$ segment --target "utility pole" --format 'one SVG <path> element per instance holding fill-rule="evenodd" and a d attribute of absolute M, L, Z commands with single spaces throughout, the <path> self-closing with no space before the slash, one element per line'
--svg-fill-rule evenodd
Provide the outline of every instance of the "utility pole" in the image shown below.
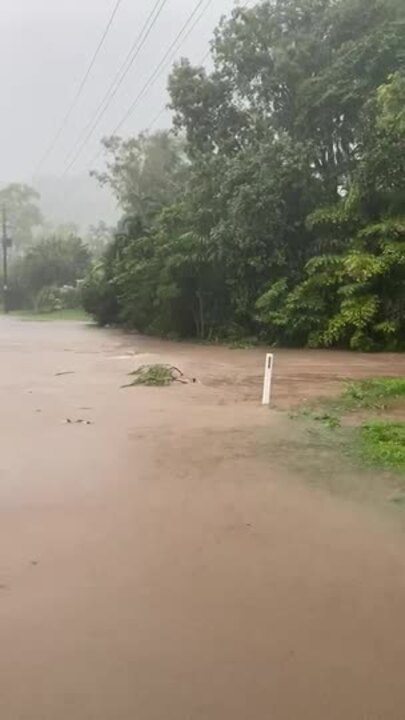
<path fill-rule="evenodd" d="M 10 239 L 7 234 L 7 213 L 6 208 L 3 204 L 2 213 L 2 236 L 3 258 L 3 294 L 4 312 L 8 313 L 9 309 L 8 294 L 8 250 L 11 246 L 12 243 Z"/>

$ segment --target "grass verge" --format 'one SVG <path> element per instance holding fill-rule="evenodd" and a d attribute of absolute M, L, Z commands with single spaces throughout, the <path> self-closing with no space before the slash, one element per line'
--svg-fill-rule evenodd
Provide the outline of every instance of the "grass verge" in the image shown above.
<path fill-rule="evenodd" d="M 385 409 L 391 401 L 405 396 L 405 379 L 399 378 L 379 378 L 349 383 L 338 403 L 337 410 L 340 404 L 341 411 L 351 411 L 361 409 Z"/>
<path fill-rule="evenodd" d="M 403 398 L 405 404 L 405 378 L 380 378 L 348 383 L 340 397 L 321 401 L 316 405 L 303 408 L 298 414 L 311 420 L 322 423 L 327 429 L 336 431 L 343 425 L 350 425 L 344 430 L 345 446 L 350 454 L 359 458 L 365 463 L 380 468 L 405 473 L 405 422 L 390 421 L 390 408 Z M 346 422 L 357 412 L 361 418 L 357 422 Z M 382 411 L 389 416 L 382 419 L 379 415 Z"/>
<path fill-rule="evenodd" d="M 405 423 L 383 422 L 370 422 L 363 424 L 360 430 L 360 447 L 363 459 L 370 463 L 393 470 L 405 472 Z"/>

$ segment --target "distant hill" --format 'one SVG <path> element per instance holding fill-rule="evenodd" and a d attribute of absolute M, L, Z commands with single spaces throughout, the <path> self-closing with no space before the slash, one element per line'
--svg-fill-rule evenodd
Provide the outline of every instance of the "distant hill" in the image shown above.
<path fill-rule="evenodd" d="M 117 209 L 115 201 L 110 192 L 106 189 L 100 188 L 95 179 L 85 175 L 62 178 L 48 176 L 36 179 L 32 185 L 41 195 L 40 207 L 46 221 L 56 225 L 73 223 L 79 227 L 81 231 L 85 231 L 91 225 L 96 225 L 100 220 L 110 226 L 114 225 L 119 218 L 120 213 Z"/>

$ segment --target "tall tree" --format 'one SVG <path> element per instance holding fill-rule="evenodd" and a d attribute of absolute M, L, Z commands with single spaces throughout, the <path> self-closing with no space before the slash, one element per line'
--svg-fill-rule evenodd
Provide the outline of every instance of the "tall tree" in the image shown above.
<path fill-rule="evenodd" d="M 65 285 L 74 285 L 76 281 L 84 277 L 89 267 L 90 257 L 88 250 L 78 237 L 71 236 L 66 238 L 60 237 L 49 237 L 35 243 L 28 251 L 22 261 L 24 275 L 27 285 L 34 294 L 45 287 L 52 286 L 61 287 Z"/>
<path fill-rule="evenodd" d="M 405 74 L 395 73 L 379 88 L 362 115 L 363 131 L 359 137 L 358 161 L 347 196 L 341 199 L 336 206 L 318 210 L 312 217 L 314 229 L 327 239 L 325 253 L 311 259 L 306 267 L 304 280 L 291 288 L 289 277 L 273 285 L 259 300 L 257 305 L 261 319 L 278 335 L 289 341 L 319 346 L 348 345 L 353 349 L 365 350 L 386 348 L 403 349 L 405 340 Z M 331 243 L 330 238 L 346 237 L 346 243 Z"/>
<path fill-rule="evenodd" d="M 107 156 L 107 166 L 105 171 L 100 173 L 92 173 L 102 185 L 109 185 L 125 214 L 131 216 L 139 216 L 148 222 L 157 215 L 162 208 L 175 200 L 183 189 L 186 168 L 183 143 L 168 132 L 158 132 L 152 135 L 141 134 L 136 138 L 124 139 L 117 137 L 104 138 L 103 143 Z"/>
<path fill-rule="evenodd" d="M 40 196 L 37 192 L 27 185 L 13 183 L 0 190 L 0 208 L 4 207 L 6 210 L 11 233 L 14 245 L 18 253 L 31 244 L 34 236 L 34 231 L 42 225 L 43 221 L 42 215 L 38 206 Z"/>
<path fill-rule="evenodd" d="M 238 8 L 218 26 L 213 43 L 213 68 L 211 72 L 183 60 L 175 66 L 168 81 L 175 128 L 182 140 L 181 153 L 175 157 L 162 153 L 161 138 L 111 139 L 109 164 L 102 182 L 110 182 L 128 218 L 118 227 L 120 232 L 98 270 L 94 294 L 123 321 L 145 330 L 199 335 L 257 334 L 269 339 L 299 343 L 339 343 L 356 347 L 372 347 L 391 343 L 393 331 L 400 343 L 403 332 L 401 316 L 403 167 L 402 108 L 405 29 L 403 0 L 266 0 L 249 9 Z"/>
<path fill-rule="evenodd" d="M 184 60 L 174 70 L 169 81 L 176 127 L 185 129 L 191 151 L 237 151 L 253 138 L 265 138 L 270 133 L 287 132 L 294 140 L 308 142 L 313 149 L 313 162 L 330 193 L 331 200 L 335 199 L 340 183 L 344 182 L 354 163 L 360 112 L 370 96 L 403 61 L 405 32 L 403 3 L 398 0 L 277 0 L 265 1 L 249 9 L 236 8 L 230 20 L 224 20 L 216 32 L 214 44 L 214 71 L 209 75 L 202 68 L 194 68 Z"/>
<path fill-rule="evenodd" d="M 97 258 L 101 256 L 113 239 L 114 235 L 114 229 L 110 227 L 103 221 L 100 221 L 96 224 L 89 226 L 86 236 L 86 243 L 92 255 Z"/>

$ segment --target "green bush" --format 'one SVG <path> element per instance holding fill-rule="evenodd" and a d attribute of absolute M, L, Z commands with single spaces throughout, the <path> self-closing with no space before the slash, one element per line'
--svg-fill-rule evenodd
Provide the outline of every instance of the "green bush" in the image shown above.
<path fill-rule="evenodd" d="M 98 263 L 90 272 L 82 283 L 80 289 L 81 302 L 85 311 L 90 314 L 99 325 L 103 326 L 111 324 L 117 321 L 119 312 L 119 305 L 117 297 L 112 284 L 107 280 L 102 263 Z"/>
<path fill-rule="evenodd" d="M 64 310 L 73 310 L 81 307 L 81 295 L 78 287 L 66 286 L 60 288 L 53 286 L 42 288 L 37 294 L 35 298 L 35 308 L 37 312 L 44 313 L 49 313 Z"/>
<path fill-rule="evenodd" d="M 60 299 L 58 289 L 54 287 L 43 287 L 37 294 L 35 300 L 35 308 L 37 312 L 42 313 L 51 313 L 62 309 L 62 303 Z"/>
<path fill-rule="evenodd" d="M 62 309 L 66 309 L 70 310 L 77 309 L 81 307 L 81 291 L 80 286 L 65 285 L 58 290 L 59 297 L 62 305 Z"/>
<path fill-rule="evenodd" d="M 13 310 L 28 309 L 36 309 L 40 312 L 50 312 L 54 309 L 76 309 L 80 307 L 81 297 L 78 287 L 78 282 L 87 271 L 90 260 L 89 253 L 79 238 L 71 237 L 65 239 L 56 237 L 46 238 L 28 247 L 24 255 L 16 259 L 11 258 L 8 280 L 9 291 L 8 296 L 9 308 Z"/>

